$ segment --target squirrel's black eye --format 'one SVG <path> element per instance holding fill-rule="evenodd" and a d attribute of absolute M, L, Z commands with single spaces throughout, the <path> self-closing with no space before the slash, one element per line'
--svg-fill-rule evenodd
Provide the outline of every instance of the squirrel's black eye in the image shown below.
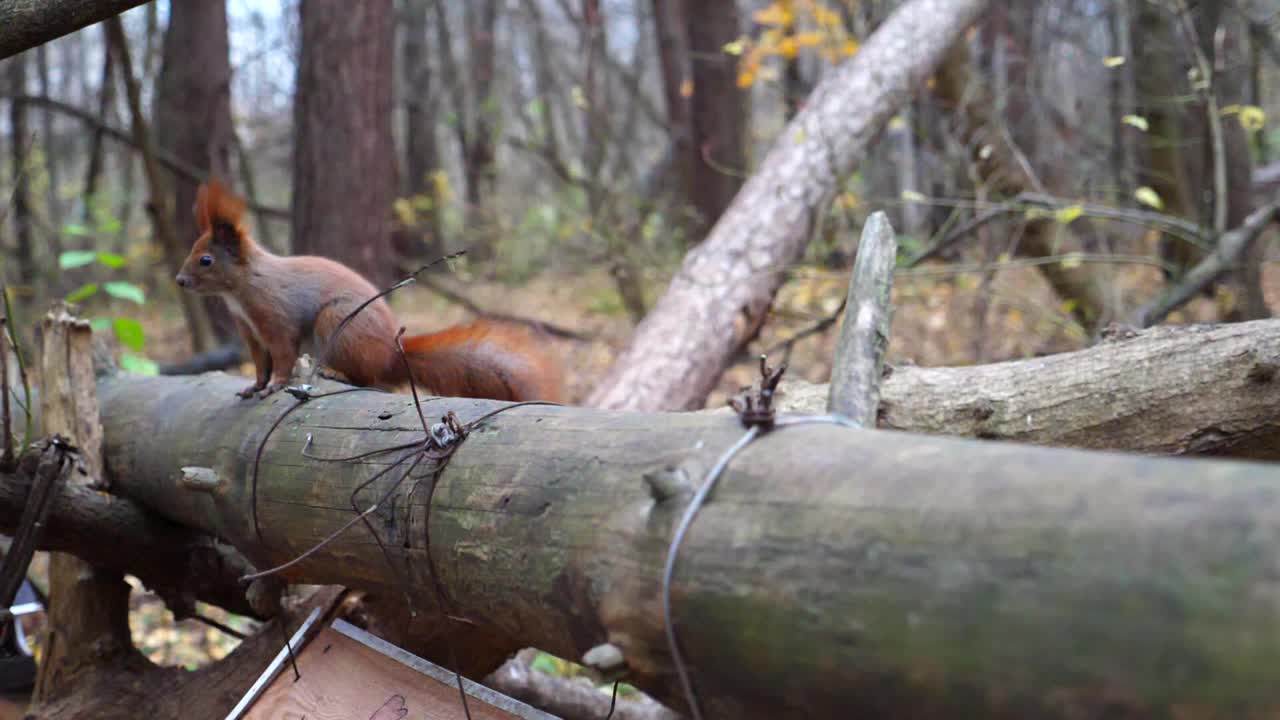
<path fill-rule="evenodd" d="M 214 258 L 210 255 L 207 254 L 200 257 L 199 264 L 204 267 L 207 267 L 213 264 Z"/>

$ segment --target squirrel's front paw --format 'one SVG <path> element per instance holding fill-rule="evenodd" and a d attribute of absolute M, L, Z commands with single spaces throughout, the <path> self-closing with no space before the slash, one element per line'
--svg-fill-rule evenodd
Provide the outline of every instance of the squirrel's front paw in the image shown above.
<path fill-rule="evenodd" d="M 256 391 L 255 396 L 260 399 L 265 398 L 287 387 L 289 382 L 273 382 Z"/>
<path fill-rule="evenodd" d="M 265 385 L 256 383 L 253 385 L 249 386 L 242 390 L 236 393 L 238 397 L 245 399 L 254 397 L 260 390 L 264 389 Z"/>

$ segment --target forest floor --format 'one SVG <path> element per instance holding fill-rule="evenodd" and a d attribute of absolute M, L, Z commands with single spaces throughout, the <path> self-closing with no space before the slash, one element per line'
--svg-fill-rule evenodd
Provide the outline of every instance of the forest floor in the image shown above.
<path fill-rule="evenodd" d="M 1072 350 L 1088 345 L 1088 339 L 1033 268 L 1006 269 L 990 276 L 942 274 L 942 265 L 902 276 L 895 281 L 893 326 L 888 361 L 929 366 L 986 363 Z M 549 340 L 566 365 L 571 402 L 582 402 L 626 343 L 633 328 L 605 271 L 566 276 L 544 275 L 517 286 L 453 278 L 448 282 L 478 306 L 548 322 L 591 335 L 590 341 Z M 138 592 L 133 594 L 131 622 L 136 645 L 157 663 L 194 668 L 225 656 L 238 641 L 196 620 L 175 623 L 159 598 L 143 591 Z M 846 291 L 848 272 L 813 268 L 796 270 L 779 293 L 774 312 L 751 349 L 753 353 L 771 347 L 836 311 Z M 134 314 L 148 330 L 147 355 L 160 362 L 182 359 L 189 354 L 186 330 L 180 311 L 159 292 L 159 297 Z M 411 332 L 433 331 L 471 318 L 470 312 L 417 285 L 404 288 L 391 298 L 393 306 Z M 788 372 L 811 382 L 825 382 L 829 376 L 837 323 L 796 343 Z M 1158 272 L 1151 268 L 1129 268 L 1117 273 L 1113 286 L 1121 307 L 1132 308 L 1161 287 Z M 755 361 L 746 355 L 726 373 L 707 405 L 722 406 L 726 398 L 757 378 Z M 1199 298 L 1169 319 L 1169 323 L 1210 322 L 1216 319 L 1218 298 Z M 1270 307 L 1280 309 L 1280 262 L 1265 265 L 1264 286 Z M 200 612 L 245 633 L 255 624 L 211 607 L 200 607 Z M 33 575 L 43 587 L 43 556 L 33 567 Z M 35 642 L 38 623 L 28 627 Z"/>

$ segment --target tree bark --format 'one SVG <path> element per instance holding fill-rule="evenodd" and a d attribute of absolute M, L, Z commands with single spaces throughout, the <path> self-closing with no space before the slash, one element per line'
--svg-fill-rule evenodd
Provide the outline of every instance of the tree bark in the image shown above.
<path fill-rule="evenodd" d="M 124 85 L 130 113 L 133 142 L 140 150 L 147 183 L 153 226 L 161 247 L 165 248 L 171 257 L 180 253 L 185 254 L 189 248 L 176 234 L 164 182 L 161 178 L 154 137 L 142 106 L 141 89 L 136 78 L 126 35 L 119 17 L 112 17 L 106 21 L 110 51 L 115 53 L 119 69 L 118 74 Z M 208 346 L 211 333 L 210 320 L 202 301 L 190 293 L 180 292 L 178 294 L 190 335 L 192 353 L 200 353 Z"/>
<path fill-rule="evenodd" d="M 46 187 L 46 212 L 49 226 L 54 230 L 48 235 L 50 254 L 56 258 L 62 253 L 61 230 L 64 218 L 60 193 L 62 189 L 60 159 L 62 147 L 55 134 L 55 115 L 46 108 L 41 114 L 41 134 L 44 147 L 44 164 L 48 180 Z M 49 95 L 53 91 L 50 80 L 48 52 L 45 46 L 36 47 L 37 73 L 41 95 Z M 59 277 L 54 284 L 59 296 L 62 292 L 61 288 L 57 288 Z"/>
<path fill-rule="evenodd" d="M 698 159 L 694 151 L 694 134 L 689 97 L 685 93 L 685 84 L 693 82 L 690 70 L 685 0 L 653 0 L 653 11 L 657 40 L 667 124 L 672 146 L 671 176 L 674 180 L 672 194 L 678 205 L 676 219 L 687 236 L 692 236 L 696 228 L 686 221 L 687 215 L 682 206 L 689 202 L 692 195 L 694 168 Z"/>
<path fill-rule="evenodd" d="M 393 225 L 392 207 L 396 194 L 395 153 L 392 132 L 394 31 L 392 0 L 357 0 L 349 3 L 301 2 L 301 52 L 295 90 L 295 131 L 292 248 L 295 253 L 324 255 L 347 264 L 377 284 L 386 284 L 395 274 L 391 244 Z"/>
<path fill-rule="evenodd" d="M 734 458 L 683 546 L 673 589 L 675 620 L 702 706 L 713 717 L 1092 717 L 1106 707 L 1130 717 L 1161 717 L 1175 709 L 1202 717 L 1264 717 L 1280 709 L 1275 689 L 1280 669 L 1280 607 L 1256 600 L 1275 591 L 1273 549 L 1280 540 L 1280 503 L 1271 469 L 1259 464 L 1185 461 L 1040 448 L 814 425 L 776 430 Z M 716 457 L 744 434 L 737 420 L 722 412 L 662 415 L 524 406 L 496 417 L 466 439 L 430 494 L 430 477 L 399 487 L 394 500 L 287 572 L 291 580 L 407 592 L 419 608 L 435 608 L 431 565 L 454 616 L 572 659 L 606 640 L 621 649 L 635 683 L 678 710 L 659 601 L 661 569 L 674 521 Z M 311 459 L 354 455 L 421 437 L 417 414 L 405 396 L 365 392 L 314 399 L 265 437 L 293 399 L 284 394 L 250 405 L 233 396 L 239 381 L 223 375 L 195 379 L 118 377 L 101 384 L 108 461 L 116 490 L 185 525 L 221 532 L 262 566 L 288 561 L 353 518 L 352 493 L 389 462 L 387 454 L 351 464 Z M 173 468 L 190 463 L 211 467 L 230 481 L 196 502 L 172 480 Z M 485 401 L 441 399 L 426 406 L 432 417 L 450 410 L 469 420 L 499 405 Z M 392 487 L 388 477 L 357 493 L 362 509 Z M 254 533 L 252 471 L 262 443 L 256 493 L 261 539 Z"/>
<path fill-rule="evenodd" d="M 0 5 L 0 59 L 6 58 L 121 13 L 133 7 L 143 4 L 147 0 L 11 0 Z"/>
<path fill-rule="evenodd" d="M 93 126 L 90 140 L 82 201 L 82 222 L 88 224 L 92 219 L 98 184 L 101 176 L 105 158 L 104 141 L 115 100 L 113 70 L 114 53 L 111 47 L 112 34 L 103 26 L 103 46 L 104 50 L 96 120 L 97 124 Z M 118 137 L 128 139 L 128 135 L 122 132 Z"/>
<path fill-rule="evenodd" d="M 234 142 L 230 97 L 231 72 L 226 7 L 225 0 L 185 0 L 172 6 L 163 42 L 162 58 L 153 111 L 156 145 L 179 158 L 202 176 L 216 176 L 229 183 Z M 169 269 L 176 273 L 200 233 L 193 212 L 199 182 L 184 175 L 170 175 L 167 207 L 173 218 L 172 223 L 178 242 L 166 252 Z M 217 343 L 224 343 L 236 336 L 235 327 L 223 302 L 216 297 L 200 298 Z"/>
<path fill-rule="evenodd" d="M 883 383 L 879 427 L 915 432 L 1017 441 L 1045 445 L 1156 454 L 1220 455 L 1261 460 L 1280 460 L 1280 382 L 1275 381 L 1280 362 L 1280 321 L 1260 321 L 1222 326 L 1158 327 L 1124 338 L 1125 333 L 1084 350 L 1039 358 L 968 367 L 895 367 Z M 827 387 L 786 379 L 779 391 L 779 406 L 788 412 L 822 413 L 827 400 Z"/>
<path fill-rule="evenodd" d="M 497 0 L 473 0 L 466 5 L 465 14 L 469 82 L 473 89 L 473 108 L 469 116 L 471 121 L 461 148 L 466 186 L 466 211 L 468 231 L 477 240 L 469 245 L 468 255 L 477 262 L 486 262 L 494 257 L 499 234 L 495 216 L 491 211 L 494 207 L 494 190 L 496 186 L 495 161 L 495 119 L 498 113 L 493 92 L 496 58 L 496 28 L 499 5 Z"/>
<path fill-rule="evenodd" d="M 997 103 L 985 88 L 972 82 L 968 48 L 964 42 L 958 42 L 952 48 L 938 75 L 937 94 L 958 115 L 961 140 L 970 152 L 978 174 L 991 193 L 1009 199 L 1025 192 L 1044 190 L 1017 155 L 1017 149 L 1006 139 L 1009 133 L 1000 130 L 1001 119 L 996 115 Z M 1071 315 L 1088 331 L 1092 332 L 1105 320 L 1109 309 L 1106 292 L 1093 267 L 1083 264 L 1071 267 L 1063 263 L 1049 263 L 1036 266 L 1061 300 L 1073 302 Z M 1027 219 L 1016 249 L 1018 255 L 1034 258 L 1049 258 L 1060 254 L 1058 233 L 1067 231 L 1062 224 L 1051 218 Z"/>
<path fill-rule="evenodd" d="M 428 236 L 425 243 L 414 243 L 402 251 L 410 251 L 415 255 L 439 256 L 445 253 L 441 203 L 434 174 L 441 166 L 439 148 L 436 135 L 436 111 L 438 104 L 434 94 L 429 48 L 427 41 L 429 34 L 427 0 L 413 0 L 406 4 L 404 19 L 401 25 L 404 36 L 402 46 L 403 73 L 405 80 L 404 104 L 405 108 L 405 144 L 404 149 L 405 189 L 408 195 L 426 196 L 432 201 L 423 224 Z"/>
<path fill-rule="evenodd" d="M 738 38 L 741 31 L 736 0 L 702 0 L 685 10 L 693 92 L 689 100 L 693 139 L 686 147 L 694 154 L 689 198 L 703 228 L 711 228 L 728 207 L 741 187 L 747 171 L 748 110 L 749 94 L 737 86 L 737 57 L 724 52 L 724 46 Z"/>
<path fill-rule="evenodd" d="M 13 186 L 10 213 L 15 243 L 15 260 L 19 277 L 10 279 L 26 284 L 36 281 L 38 276 L 35 264 L 32 226 L 28 158 L 33 139 L 28 130 L 27 104 L 20 98 L 25 94 L 26 80 L 26 55 L 18 55 L 8 60 L 5 67 L 11 95 L 9 116 L 10 146 L 10 169 Z"/>
<path fill-rule="evenodd" d="M 590 398 L 590 403 L 601 407 L 642 410 L 695 408 L 702 404 L 731 357 L 762 323 L 781 279 L 781 271 L 799 258 L 844 176 L 849 173 L 882 126 L 932 71 L 952 42 L 984 10 L 984 0 L 912 0 L 891 16 L 860 50 L 819 86 L 803 111 L 788 125 L 756 174 L 751 177 L 702 245 L 691 251 L 661 299 L 637 329 L 631 343 Z"/>

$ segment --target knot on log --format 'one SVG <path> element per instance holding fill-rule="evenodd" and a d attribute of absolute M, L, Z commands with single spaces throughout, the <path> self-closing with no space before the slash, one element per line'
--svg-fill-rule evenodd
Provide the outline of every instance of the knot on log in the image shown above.
<path fill-rule="evenodd" d="M 676 466 L 668 466 L 662 469 L 643 474 L 643 478 L 649 489 L 651 496 L 656 503 L 661 503 L 671 498 L 687 494 L 692 490 L 688 475 L 683 468 Z"/>
<path fill-rule="evenodd" d="M 182 487 L 193 491 L 211 493 L 217 490 L 221 484 L 221 480 L 215 471 L 211 468 L 196 466 L 185 466 L 181 468 L 182 474 L 180 480 Z"/>

